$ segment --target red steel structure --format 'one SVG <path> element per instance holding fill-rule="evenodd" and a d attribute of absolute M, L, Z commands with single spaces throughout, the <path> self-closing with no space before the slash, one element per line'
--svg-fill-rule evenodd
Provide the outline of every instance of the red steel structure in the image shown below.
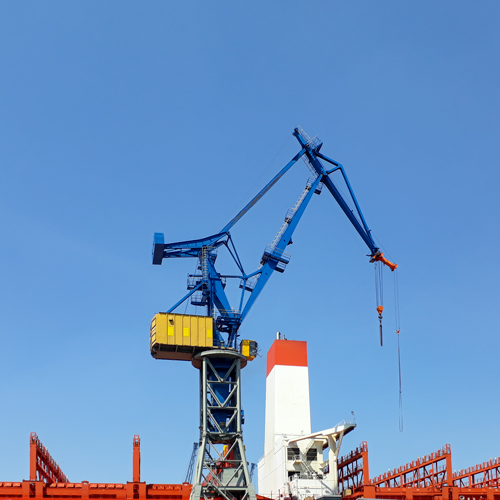
<path fill-rule="evenodd" d="M 140 439 L 139 435 L 134 435 L 133 446 L 133 483 L 140 483 Z"/>
<path fill-rule="evenodd" d="M 451 447 L 447 444 L 442 449 L 372 479 L 368 475 L 368 448 L 365 441 L 361 446 L 339 459 L 338 465 L 339 477 L 339 488 L 346 500 L 356 500 L 360 498 L 399 500 L 500 500 L 500 457 L 452 474 L 452 466 Z"/>
<path fill-rule="evenodd" d="M 451 447 L 447 445 L 436 452 L 418 459 L 372 479 L 369 476 L 367 443 L 363 442 L 360 446 L 338 460 L 339 488 L 345 500 L 356 500 L 360 498 L 399 500 L 500 500 L 500 457 L 452 474 L 451 465 Z M 132 482 L 122 483 L 91 483 L 87 481 L 71 484 L 40 441 L 35 432 L 30 434 L 30 479 L 20 482 L 0 482 L 0 499 L 8 500 L 18 498 L 40 500 L 56 499 L 61 500 L 89 500 L 93 499 L 124 500 L 189 500 L 192 487 L 190 483 L 174 484 L 148 484 L 141 482 L 140 459 L 140 437 L 135 435 L 133 441 L 133 461 Z M 264 497 L 257 495 L 257 500 L 269 500 Z"/>
<path fill-rule="evenodd" d="M 30 481 L 42 481 L 48 484 L 55 483 L 68 483 L 69 481 L 62 471 L 59 466 L 51 456 L 47 449 L 43 445 L 34 431 L 30 435 Z"/>
<path fill-rule="evenodd" d="M 140 459 L 140 435 L 135 435 L 133 441 L 133 459 L 132 482 L 122 483 L 93 483 L 86 481 L 75 483 L 70 482 L 37 437 L 36 433 L 30 433 L 30 479 L 19 482 L 0 482 L 0 499 L 17 499 L 46 500 L 50 499 L 65 500 L 85 500 L 98 499 L 119 500 L 123 499 L 154 500 L 189 500 L 192 488 L 190 483 L 175 484 L 148 484 L 141 482 Z M 257 495 L 257 500 L 267 500 L 263 496 Z"/>
<path fill-rule="evenodd" d="M 41 481 L 23 481 L 21 482 L 0 482 L 0 497 L 4 498 L 57 499 L 63 500 L 88 499 L 129 499 L 188 500 L 191 492 L 191 484 L 164 484 L 128 483 L 92 483 L 85 481 L 78 483 L 54 483 L 48 484 Z"/>
<path fill-rule="evenodd" d="M 418 459 L 398 468 L 383 474 L 371 480 L 370 483 L 378 487 L 397 488 L 397 487 L 410 488 L 424 488 L 432 486 L 441 486 L 447 484 L 447 478 L 452 477 L 451 448 L 448 444 L 440 450 L 427 456 Z"/>
<path fill-rule="evenodd" d="M 344 492 L 348 490 L 354 490 L 363 487 L 365 482 L 369 482 L 368 449 L 367 441 L 363 441 L 360 446 L 343 457 L 339 459 L 338 466 L 338 475 L 339 489 Z"/>
<path fill-rule="evenodd" d="M 455 473 L 453 475 L 454 484 L 461 487 L 476 488 L 500 488 L 500 458 L 496 458 L 486 462 L 473 466 Z"/>

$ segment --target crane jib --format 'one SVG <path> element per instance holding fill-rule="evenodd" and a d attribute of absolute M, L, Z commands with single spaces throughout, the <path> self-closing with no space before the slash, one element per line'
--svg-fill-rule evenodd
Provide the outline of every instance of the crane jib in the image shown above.
<path fill-rule="evenodd" d="M 197 270 L 188 276 L 188 293 L 168 310 L 167 316 L 151 330 L 151 354 L 164 359 L 188 359 L 200 350 L 217 347 L 238 349 L 239 328 L 274 271 L 284 272 L 291 259 L 286 247 L 292 242 L 292 235 L 314 194 L 320 194 L 322 185 L 326 187 L 370 250 L 371 262 L 382 262 L 393 270 L 398 267 L 386 259 L 375 244 L 348 179 L 343 166 L 320 152 L 323 144 L 317 137 L 309 138 L 302 129 L 296 128 L 293 133 L 302 148 L 238 213 L 219 233 L 199 239 L 166 243 L 163 233 L 154 233 L 152 257 L 153 264 L 159 265 L 167 258 L 198 258 Z M 247 274 L 240 260 L 229 231 L 302 157 L 312 174 L 295 205 L 289 209 L 281 226 L 272 243 L 266 246 L 257 269 Z M 189 301 L 194 307 L 203 307 L 205 320 L 204 333 L 202 345 L 197 345 L 201 340 L 197 324 L 191 319 L 182 320 L 175 312 L 176 308 Z M 218 250 L 227 248 L 230 257 L 235 262 L 240 274 L 220 274 L 216 269 Z M 227 283 L 238 279 L 241 293 L 237 308 L 232 307 L 225 290 Z M 349 196 L 347 201 L 329 175 L 340 170 Z M 334 165 L 334 169 L 327 171 L 321 161 Z M 246 351 L 250 341 L 246 341 Z"/>

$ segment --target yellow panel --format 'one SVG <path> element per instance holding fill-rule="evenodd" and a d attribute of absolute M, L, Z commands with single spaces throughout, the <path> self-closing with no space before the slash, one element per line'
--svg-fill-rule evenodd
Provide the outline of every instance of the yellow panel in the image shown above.
<path fill-rule="evenodd" d="M 176 343 L 175 340 L 175 315 L 173 315 L 169 314 L 167 320 L 167 339 L 166 344 L 170 345 L 174 345 Z"/>
<path fill-rule="evenodd" d="M 175 318 L 175 335 L 173 344 L 177 345 L 181 345 L 183 344 L 182 331 L 182 316 L 176 315 Z"/>
<path fill-rule="evenodd" d="M 166 341 L 165 337 L 166 331 L 166 318 L 164 314 L 159 313 L 153 318 L 152 327 L 154 329 L 155 339 L 157 343 L 165 343 Z M 154 328 L 153 327 L 153 322 L 155 323 Z"/>
<path fill-rule="evenodd" d="M 205 321 L 203 317 L 197 317 L 199 318 L 195 318 L 193 322 L 195 326 L 196 335 L 192 340 L 194 346 L 194 342 L 195 344 L 200 346 L 204 346 L 206 345 L 205 336 Z"/>
<path fill-rule="evenodd" d="M 205 318 L 198 318 L 198 343 L 203 346 L 207 346 L 206 335 L 207 335 L 205 325 Z"/>
<path fill-rule="evenodd" d="M 205 327 L 204 329 L 205 323 L 203 319 L 204 318 L 196 318 L 197 332 L 197 341 L 198 345 L 203 346 L 205 346 L 206 342 L 205 341 Z"/>
<path fill-rule="evenodd" d="M 200 345 L 199 341 L 198 340 L 198 318 L 194 316 L 190 316 L 190 345 L 192 346 L 196 346 Z"/>
<path fill-rule="evenodd" d="M 250 352 L 249 345 L 247 344 L 242 344 L 241 349 L 241 354 L 246 357 L 250 356 L 249 355 L 249 350 Z"/>
<path fill-rule="evenodd" d="M 182 318 L 182 337 L 183 335 L 182 341 L 182 345 L 189 346 L 190 344 L 190 317 L 187 315 L 183 315 Z"/>
<path fill-rule="evenodd" d="M 206 333 L 205 337 L 206 341 L 206 346 L 213 346 L 213 320 L 210 316 L 210 318 L 207 317 L 205 321 L 205 327 Z"/>
<path fill-rule="evenodd" d="M 255 341 L 246 339 L 241 341 L 240 350 L 242 355 L 243 355 L 250 361 L 254 359 L 256 355 L 258 347 L 257 343 Z"/>
<path fill-rule="evenodd" d="M 164 354 L 157 354 L 164 359 L 189 359 L 188 351 L 179 351 L 174 346 L 182 346 L 195 349 L 191 352 L 199 352 L 198 348 L 210 347 L 213 346 L 213 318 L 205 316 L 187 315 L 167 313 L 157 313 L 152 320 L 150 330 L 150 340 L 151 346 L 156 345 L 156 352 L 158 352 L 158 345 L 171 346 L 174 348 L 160 351 Z M 185 356 L 183 358 L 174 356 Z"/>

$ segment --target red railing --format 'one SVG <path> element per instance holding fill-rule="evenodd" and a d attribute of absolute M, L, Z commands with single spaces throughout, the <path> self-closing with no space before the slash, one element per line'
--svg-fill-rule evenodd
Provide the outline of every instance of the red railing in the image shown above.
<path fill-rule="evenodd" d="M 46 449 L 38 438 L 36 433 L 32 432 L 30 435 L 30 481 L 42 481 L 48 484 L 53 483 L 69 483 L 68 479 L 59 466 L 51 456 L 47 449 Z"/>
<path fill-rule="evenodd" d="M 400 487 L 423 488 L 431 486 L 442 486 L 448 483 L 448 478 L 452 478 L 451 457 L 451 448 L 448 443 L 440 450 L 434 453 L 425 456 L 393 470 L 378 476 L 370 481 L 371 484 L 380 487 L 396 488 Z"/>
<path fill-rule="evenodd" d="M 473 488 L 500 488 L 500 457 L 488 461 L 459 471 L 453 474 L 453 481 L 455 486 Z"/>
<path fill-rule="evenodd" d="M 338 482 L 340 492 L 345 492 L 349 489 L 353 491 L 361 487 L 365 484 L 369 483 L 368 447 L 364 440 L 360 446 L 338 460 Z"/>

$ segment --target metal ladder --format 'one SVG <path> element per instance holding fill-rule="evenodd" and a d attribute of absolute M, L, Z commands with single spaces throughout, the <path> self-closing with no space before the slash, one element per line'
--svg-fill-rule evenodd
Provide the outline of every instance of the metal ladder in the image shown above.
<path fill-rule="evenodd" d="M 311 180 L 309 179 L 304 190 L 297 201 L 294 207 L 288 210 L 283 224 L 272 242 L 270 246 L 274 250 L 276 247 L 286 229 L 292 220 L 295 214 L 301 205 L 304 199 L 308 192 L 311 188 L 312 184 Z M 317 173 L 316 175 L 315 179 L 317 177 Z"/>
<path fill-rule="evenodd" d="M 201 264 L 202 270 L 202 280 L 206 283 L 208 284 L 208 263 L 209 247 L 207 246 L 203 246 L 202 249 L 202 260 Z"/>

